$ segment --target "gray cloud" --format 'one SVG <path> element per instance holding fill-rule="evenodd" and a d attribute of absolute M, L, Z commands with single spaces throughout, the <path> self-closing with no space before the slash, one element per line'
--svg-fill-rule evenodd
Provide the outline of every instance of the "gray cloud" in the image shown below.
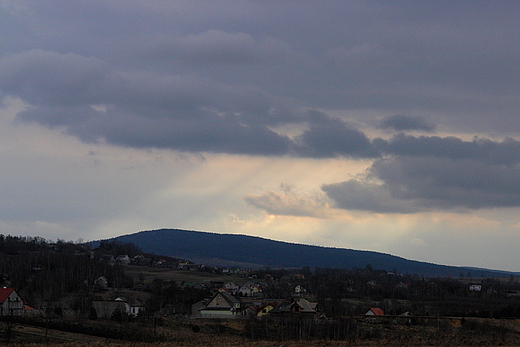
<path fill-rule="evenodd" d="M 520 206 L 520 167 L 516 166 L 486 164 L 479 161 L 469 159 L 455 160 L 443 158 L 393 158 L 395 159 L 376 161 L 371 170 L 372 175 L 382 180 L 391 193 L 393 197 L 411 201 L 424 207 L 440 209 L 447 209 L 459 207 L 475 209 L 494 207 L 505 207 Z"/>
<path fill-rule="evenodd" d="M 394 197 L 388 186 L 353 179 L 348 181 L 338 183 L 323 185 L 322 190 L 335 202 L 337 207 L 348 210 L 357 210 L 370 211 L 380 213 L 409 213 L 422 211 L 424 208 L 415 206 L 408 201 Z"/>
<path fill-rule="evenodd" d="M 106 90 L 107 83 L 111 83 L 110 71 L 107 65 L 99 59 L 92 57 L 84 57 L 73 53 L 63 54 L 36 49 L 17 54 L 7 55 L 0 60 L 0 90 L 5 94 L 16 96 L 36 107 L 48 105 L 74 105 L 103 101 L 103 95 Z"/>
<path fill-rule="evenodd" d="M 110 143 L 139 148 L 146 147 L 169 148 L 183 150 L 254 154 L 286 154 L 289 143 L 288 139 L 275 133 L 262 124 L 270 122 L 268 115 L 271 101 L 267 95 L 254 87 L 227 85 L 195 76 L 160 76 L 144 72 L 129 73 L 112 70 L 99 59 L 82 57 L 74 54 L 61 54 L 38 50 L 33 50 L 8 57 L 0 61 L 0 86 L 5 94 L 19 96 L 34 106 L 19 114 L 18 120 L 36 122 L 52 127 L 64 127 L 67 132 L 87 141 L 105 140 Z"/>
<path fill-rule="evenodd" d="M 452 136 L 447 137 L 429 136 L 419 136 L 417 137 L 409 135 L 399 134 L 388 140 L 384 140 L 380 138 L 373 140 L 374 146 L 384 153 L 393 155 L 417 157 L 436 157 L 454 159 L 470 159 L 497 164 L 515 164 L 520 162 L 520 142 L 510 138 L 500 141 L 494 141 L 483 138 L 475 138 L 471 141 L 465 141 L 459 138 Z"/>
<path fill-rule="evenodd" d="M 433 123 L 468 132 L 509 133 L 512 137 L 520 128 L 517 119 L 520 103 L 517 98 L 519 65 L 516 38 L 520 33 L 517 17 L 518 4 L 503 2 L 499 4 L 480 1 L 464 4 L 418 2 L 411 4 L 405 1 L 386 3 L 367 1 L 331 1 L 324 7 L 308 0 L 295 3 L 236 1 L 215 5 L 196 1 L 167 3 L 152 1 L 145 4 L 134 1 L 97 2 L 49 0 L 24 1 L 2 3 L 0 55 L 15 57 L 36 47 L 46 52 L 57 52 L 68 65 L 75 59 L 76 69 L 67 69 L 67 65 L 56 67 L 56 73 L 69 78 L 68 84 L 62 84 L 64 93 L 58 93 L 51 83 L 48 93 L 39 93 L 39 101 L 50 97 L 65 103 L 78 102 L 93 94 L 91 90 L 84 94 L 82 88 L 95 87 L 99 77 L 115 79 L 110 87 L 94 89 L 108 98 L 129 87 L 121 77 L 122 72 L 133 76 L 146 73 L 158 80 L 175 76 L 185 78 L 184 89 L 198 92 L 190 96 L 197 107 L 209 107 L 219 112 L 242 113 L 251 122 L 260 118 L 273 124 L 285 120 L 286 115 L 269 113 L 273 100 L 290 102 L 298 107 L 315 109 L 374 110 L 388 114 L 426 114 Z M 133 113 L 145 112 L 146 107 L 139 104 L 145 92 L 171 97 L 165 91 L 170 85 L 166 82 L 163 87 L 148 85 L 146 90 L 130 84 L 134 91 Z M 26 82 L 22 84 L 29 88 L 44 77 L 33 64 L 34 69 L 25 71 Z M 376 116 L 360 111 L 354 116 L 357 121 L 373 124 Z M 238 96 L 235 100 L 221 90 L 249 92 L 249 99 Z M 404 127 L 427 130 L 427 124 L 411 124 L 409 118 Z M 204 89 L 196 87 L 201 80 L 210 81 L 214 88 Z M 12 87 L 13 94 L 28 97 L 30 93 Z M 77 74 L 94 68 L 93 76 Z M 245 109 L 231 105 L 247 101 Z M 129 100 L 123 97 L 119 102 L 126 104 Z M 50 83 L 57 77 L 49 74 Z"/>
<path fill-rule="evenodd" d="M 416 116 L 397 115 L 393 116 L 389 116 L 382 119 L 380 126 L 383 129 L 391 129 L 399 131 L 414 130 L 421 130 L 429 132 L 435 130 L 435 125 L 428 122 L 424 119 L 420 117 Z"/>
<path fill-rule="evenodd" d="M 316 114 L 311 120 L 309 128 L 301 136 L 297 138 L 295 150 L 299 155 L 313 157 L 328 157 L 345 156 L 357 158 L 373 158 L 379 156 L 379 152 L 373 147 L 371 142 L 363 132 L 349 127 L 344 123 L 338 120 L 330 119 L 322 114 Z"/>
<path fill-rule="evenodd" d="M 177 62 L 192 65 L 239 65 L 245 64 L 249 65 L 262 64 L 278 65 L 284 63 L 299 61 L 303 63 L 305 59 L 303 55 L 295 50 L 287 43 L 279 39 L 269 37 L 258 39 L 252 35 L 241 32 L 233 33 L 214 29 L 203 32 L 179 37 L 160 36 L 153 37 L 152 41 L 142 42 L 148 49 L 143 55 L 149 58 L 171 58 Z"/>
<path fill-rule="evenodd" d="M 499 142 L 478 138 L 468 142 L 454 137 L 417 137 L 400 134 L 388 141 L 378 139 L 374 140 L 375 147 L 385 153 L 385 157 L 374 161 L 366 176 L 367 180 L 350 180 L 321 187 L 339 208 L 380 212 L 412 213 L 431 210 L 476 209 L 500 207 L 520 207 L 520 142 L 510 139 Z"/>
<path fill-rule="evenodd" d="M 17 116 L 20 121 L 32 121 L 52 127 L 63 127 L 68 133 L 90 142 L 103 140 L 113 144 L 139 148 L 155 147 L 183 150 L 265 155 L 282 155 L 292 153 L 298 155 L 317 157 L 352 156 L 361 158 L 378 156 L 368 138 L 360 131 L 350 128 L 344 123 L 322 114 L 311 116 L 302 112 L 300 116 L 291 111 L 291 106 L 252 85 L 235 85 L 218 82 L 195 75 L 163 75 L 142 71 L 129 72 L 114 70 L 106 63 L 96 58 L 38 50 L 32 50 L 0 59 L 0 87 L 5 94 L 21 97 L 33 106 Z M 302 122 L 311 121 L 309 129 L 293 144 L 289 139 L 270 130 L 267 126 L 285 122 Z"/>

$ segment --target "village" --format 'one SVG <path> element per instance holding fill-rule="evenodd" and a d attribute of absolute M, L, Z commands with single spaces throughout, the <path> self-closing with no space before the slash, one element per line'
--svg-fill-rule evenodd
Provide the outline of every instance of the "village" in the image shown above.
<path fill-rule="evenodd" d="M 89 316 L 98 319 L 112 319 L 116 317 L 136 318 L 141 315 L 190 318 L 241 318 L 270 315 L 281 317 L 296 314 L 315 319 L 337 316 L 337 310 L 328 310 L 318 303 L 318 297 L 307 288 L 312 284 L 306 276 L 293 270 L 278 269 L 273 271 L 277 274 L 276 278 L 265 270 L 256 270 L 235 267 L 229 268 L 210 267 L 182 260 L 174 262 L 168 257 L 148 257 L 140 253 L 131 258 L 127 254 L 115 256 L 108 254 L 101 254 L 98 260 L 113 266 L 121 266 L 127 270 L 137 271 L 139 279 L 131 288 L 117 288 L 103 275 L 93 281 L 89 295 L 91 299 Z M 431 280 L 426 283 L 410 275 L 405 276 L 384 271 L 374 271 L 369 267 L 358 271 L 356 281 L 352 278 L 356 276 L 351 273 L 351 278 L 336 285 L 344 290 L 343 301 L 348 302 L 348 298 L 358 298 L 392 292 L 392 296 L 385 299 L 403 299 L 413 295 L 411 291 L 425 291 L 431 295 L 436 292 L 440 295 L 441 291 L 435 281 Z M 198 292 L 206 297 L 190 304 L 189 310 L 179 310 L 177 305 L 167 304 L 152 312 L 146 303 L 159 293 L 153 289 L 153 285 L 161 287 L 159 291 L 176 285 L 181 292 Z M 0 288 L 1 315 L 28 316 L 45 315 L 41 308 L 34 308 L 18 294 L 16 288 Z M 455 282 L 465 283 L 465 287 L 456 288 L 471 297 L 497 297 L 501 294 L 509 297 L 519 295 L 515 290 L 503 290 L 506 286 L 496 281 L 470 280 L 463 278 Z M 206 279 L 196 282 L 172 283 L 157 277 L 146 285 L 143 273 L 156 269 L 158 274 L 173 273 L 193 273 L 232 277 L 236 281 L 229 281 Z M 382 300 L 382 307 L 370 306 L 377 301 L 367 299 L 367 307 L 358 305 L 344 310 L 343 315 L 367 315 L 367 321 L 377 322 L 376 318 L 385 316 L 385 307 L 390 305 Z M 410 317 L 414 314 L 405 305 L 400 313 L 396 307 L 389 307 L 390 316 Z M 59 310 L 62 314 L 73 318 L 86 312 L 75 311 L 65 303 Z M 440 283 L 456 281 L 449 278 L 438 281 Z M 368 279 L 359 286 L 360 279 Z M 6 278 L 4 273 L 4 284 L 9 284 Z M 425 315 L 424 311 L 419 311 L 420 315 Z M 335 288 L 328 288 L 331 293 Z M 276 298 L 271 294 L 279 294 Z"/>
<path fill-rule="evenodd" d="M 132 245 L 114 244 L 90 249 L 84 245 L 63 242 L 53 243 L 14 240 L 16 244 L 9 247 L 11 254 L 2 253 L 4 262 L 0 278 L 0 317 L 3 322 L 45 326 L 51 324 L 60 329 L 110 329 L 96 335 L 121 336 L 117 331 L 131 327 L 132 334 L 126 330 L 126 336 L 131 339 L 153 341 L 161 336 L 165 339 L 169 332 L 158 335 L 156 325 L 187 324 L 196 332 L 202 326 L 219 326 L 217 332 L 227 331 L 227 322 L 234 321 L 241 327 L 231 333 L 256 339 L 311 338 L 328 338 L 341 339 L 352 338 L 364 331 L 368 337 L 374 337 L 371 331 L 389 330 L 386 334 L 395 333 L 397 327 L 418 327 L 445 321 L 445 329 L 454 324 L 460 324 L 471 318 L 508 318 L 520 316 L 520 284 L 516 278 L 478 278 L 469 273 L 461 274 L 459 278 L 425 278 L 416 274 L 400 274 L 393 271 L 375 270 L 369 263 L 365 268 L 351 269 L 306 268 L 294 269 L 253 269 L 241 267 L 215 267 L 165 256 L 143 253 Z M 303 337 L 302 324 L 307 326 Z"/>

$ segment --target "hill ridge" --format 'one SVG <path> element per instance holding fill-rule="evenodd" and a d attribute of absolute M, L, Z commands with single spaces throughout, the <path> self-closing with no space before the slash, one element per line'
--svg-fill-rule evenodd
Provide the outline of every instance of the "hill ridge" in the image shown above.
<path fill-rule="evenodd" d="M 186 259 L 207 265 L 220 266 L 239 266 L 243 264 L 253 268 L 301 268 L 307 266 L 314 268 L 318 267 L 339 268 L 363 268 L 369 265 L 375 269 L 433 277 L 443 277 L 448 276 L 457 277 L 461 274 L 472 273 L 474 277 L 492 277 L 507 276 L 520 273 L 465 266 L 457 266 L 443 265 L 415 260 L 410 260 L 399 256 L 373 251 L 311 245 L 274 240 L 261 237 L 239 234 L 223 234 L 214 232 L 164 228 L 155 230 L 145 230 L 108 239 L 134 243 L 144 251 L 169 256 Z"/>

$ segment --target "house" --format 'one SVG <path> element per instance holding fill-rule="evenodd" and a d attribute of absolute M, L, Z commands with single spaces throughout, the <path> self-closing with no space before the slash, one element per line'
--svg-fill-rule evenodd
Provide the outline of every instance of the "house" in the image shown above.
<path fill-rule="evenodd" d="M 248 277 L 249 274 L 252 270 L 248 268 L 240 268 L 235 272 L 237 276 L 242 277 Z"/>
<path fill-rule="evenodd" d="M 13 288 L 0 288 L 0 315 L 3 316 L 11 316 L 9 315 L 19 316 L 23 315 L 23 310 L 24 302 L 18 294 Z"/>
<path fill-rule="evenodd" d="M 220 290 L 220 289 L 224 287 L 224 282 L 221 281 L 205 280 L 201 283 L 205 288 L 209 289 L 212 293 L 213 293 Z"/>
<path fill-rule="evenodd" d="M 301 285 L 299 284 L 294 287 L 293 291 L 296 296 L 298 296 L 302 295 L 306 293 L 306 289 Z"/>
<path fill-rule="evenodd" d="M 472 291 L 476 291 L 480 292 L 482 290 L 482 286 L 479 284 L 472 284 L 469 286 L 469 290 Z"/>
<path fill-rule="evenodd" d="M 277 306 L 277 302 L 269 302 L 265 303 L 260 306 L 249 306 L 246 311 L 246 315 L 254 315 L 260 317 L 269 314 L 269 312 Z"/>
<path fill-rule="evenodd" d="M 317 316 L 320 314 L 317 307 L 317 303 L 311 302 L 303 298 L 293 298 L 285 300 L 269 311 L 269 314 L 278 315 L 282 314 L 285 315 L 294 314 L 298 314 L 312 316 Z"/>
<path fill-rule="evenodd" d="M 98 318 L 110 319 L 116 310 L 118 310 L 122 313 L 135 317 L 143 310 L 144 306 L 138 300 L 130 298 L 124 297 L 118 297 L 113 300 L 95 300 L 91 302 L 96 312 Z"/>
<path fill-rule="evenodd" d="M 259 286 L 251 282 L 248 282 L 239 288 L 238 293 L 238 295 L 245 297 L 258 297 L 263 295 L 262 290 Z"/>
<path fill-rule="evenodd" d="M 120 255 L 114 260 L 118 263 L 123 265 L 127 265 L 130 264 L 131 261 L 128 255 Z"/>
<path fill-rule="evenodd" d="M 396 286 L 397 289 L 408 289 L 408 288 L 410 284 L 408 283 L 399 282 Z"/>
<path fill-rule="evenodd" d="M 166 260 L 162 259 L 158 260 L 155 264 L 155 266 L 165 266 L 167 264 Z"/>
<path fill-rule="evenodd" d="M 35 309 L 24 302 L 23 307 L 23 315 L 26 316 L 35 316 L 40 314 L 40 311 Z"/>
<path fill-rule="evenodd" d="M 223 288 L 227 291 L 234 294 L 238 291 L 240 287 L 233 282 L 228 282 L 224 284 Z"/>
<path fill-rule="evenodd" d="M 97 289 L 104 290 L 108 288 L 108 280 L 103 276 L 102 276 L 98 278 L 94 281 L 94 287 Z"/>
<path fill-rule="evenodd" d="M 375 323 L 379 321 L 380 317 L 384 316 L 384 312 L 382 309 L 378 308 L 370 308 L 365 314 L 366 317 L 367 315 L 366 322 L 373 323 Z"/>
<path fill-rule="evenodd" d="M 222 292 L 217 292 L 207 303 L 203 308 L 199 310 L 200 314 L 204 317 L 209 318 L 226 318 L 240 316 L 242 315 L 242 306 L 239 300 L 228 293 L 224 291 Z"/>
<path fill-rule="evenodd" d="M 378 308 L 370 308 L 365 314 L 365 315 L 370 316 L 384 316 L 384 311 L 382 309 Z"/>

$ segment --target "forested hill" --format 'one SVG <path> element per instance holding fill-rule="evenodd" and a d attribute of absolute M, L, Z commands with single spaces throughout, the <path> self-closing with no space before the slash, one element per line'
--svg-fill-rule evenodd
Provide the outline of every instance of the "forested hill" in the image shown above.
<path fill-rule="evenodd" d="M 190 260 L 198 263 L 217 266 L 246 266 L 254 268 L 298 268 L 308 266 L 312 268 L 318 267 L 337 268 L 363 268 L 369 265 L 376 269 L 427 276 L 441 277 L 448 276 L 459 277 L 461 273 L 465 275 L 469 273 L 476 277 L 491 277 L 510 276 L 510 272 L 499 271 L 475 268 L 447 266 L 409 260 L 391 255 L 377 252 L 314 246 L 276 241 L 252 236 L 192 231 L 173 229 L 159 229 L 161 230 L 144 231 L 115 238 L 115 240 L 134 243 L 144 251 Z"/>

